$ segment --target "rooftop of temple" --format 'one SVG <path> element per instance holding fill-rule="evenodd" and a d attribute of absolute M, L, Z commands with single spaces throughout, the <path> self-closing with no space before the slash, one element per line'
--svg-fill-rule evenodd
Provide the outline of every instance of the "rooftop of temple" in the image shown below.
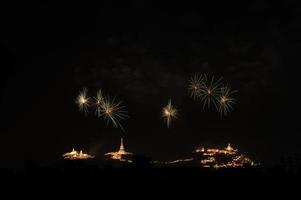
<path fill-rule="evenodd" d="M 83 152 L 81 149 L 79 152 L 75 150 L 74 151 L 74 147 L 73 150 L 70 152 L 66 152 L 68 153 L 63 154 L 63 158 L 67 160 L 81 160 L 85 159 L 94 158 L 95 156 L 84 153 Z"/>
<path fill-rule="evenodd" d="M 105 156 L 110 158 L 111 159 L 123 161 L 131 162 L 131 159 L 128 158 L 134 154 L 130 152 L 127 152 L 124 147 L 123 140 L 123 139 L 121 136 L 120 146 L 118 151 L 114 152 L 109 152 L 105 154 Z"/>

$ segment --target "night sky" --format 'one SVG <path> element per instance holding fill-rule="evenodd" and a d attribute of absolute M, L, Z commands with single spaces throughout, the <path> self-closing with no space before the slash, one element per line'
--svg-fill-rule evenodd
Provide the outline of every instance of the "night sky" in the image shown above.
<path fill-rule="evenodd" d="M 124 137 L 126 147 L 129 151 L 150 156 L 157 160 L 187 157 L 196 146 L 222 147 L 230 143 L 252 158 L 260 160 L 264 163 L 276 163 L 284 156 L 288 156 L 301 151 L 300 138 L 300 92 L 299 76 L 301 41 L 301 7 L 298 1 L 269 2 L 261 1 L 247 1 L 242 4 L 226 2 L 212 1 L 197 5 L 172 3 L 160 4 L 149 3 L 138 1 L 115 3 L 108 1 L 92 5 L 84 2 L 67 4 L 21 4 L 9 3 L 1 6 L 1 29 L 0 33 L 1 55 L 1 108 L 0 145 L 2 166 L 17 167 L 22 165 L 24 159 L 31 158 L 43 163 L 48 163 L 61 158 L 61 155 L 74 147 L 98 155 L 118 148 L 120 135 Z M 202 104 L 191 99 L 187 90 L 189 78 L 196 73 L 204 73 L 222 78 L 240 92 L 236 94 L 237 102 L 229 116 L 222 118 L 215 109 L 203 109 Z M 104 121 L 96 118 L 92 110 L 87 117 L 79 113 L 75 100 L 79 90 L 85 86 L 92 97 L 100 87 L 107 94 L 124 101 L 131 118 L 124 122 L 125 132 L 107 125 Z M 165 105 L 170 97 L 179 111 L 179 117 L 168 130 L 161 118 L 161 108 Z"/>

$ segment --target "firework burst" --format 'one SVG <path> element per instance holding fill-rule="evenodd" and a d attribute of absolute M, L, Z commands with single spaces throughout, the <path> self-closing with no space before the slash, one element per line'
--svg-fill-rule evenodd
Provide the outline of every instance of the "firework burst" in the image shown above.
<path fill-rule="evenodd" d="M 190 91 L 191 98 L 192 96 L 194 99 L 198 99 L 200 96 L 202 90 L 203 84 L 204 86 L 203 80 L 204 82 L 204 77 L 203 75 L 199 75 L 197 74 L 195 75 L 190 79 L 189 84 L 188 90 Z"/>
<path fill-rule="evenodd" d="M 117 128 L 119 127 L 120 128 L 124 131 L 123 127 L 120 123 L 119 121 L 122 120 L 124 120 L 129 117 L 127 114 L 128 112 L 124 110 L 125 106 L 123 106 L 121 101 L 116 102 L 115 97 L 112 99 L 110 99 L 109 97 L 103 98 L 102 99 L 99 103 L 98 111 L 97 112 L 99 113 L 98 117 L 103 116 L 106 121 L 108 125 L 110 122 L 114 124 L 112 125 Z"/>
<path fill-rule="evenodd" d="M 97 94 L 95 98 L 94 96 L 95 106 L 96 107 L 95 114 L 99 117 L 103 116 L 102 115 L 102 106 L 104 102 L 104 97 L 101 89 L 97 91 Z"/>
<path fill-rule="evenodd" d="M 88 91 L 85 87 L 81 92 L 80 90 L 78 97 L 77 96 L 76 103 L 77 103 L 79 107 L 79 111 L 85 114 L 86 116 L 88 112 L 88 108 L 90 104 L 90 98 L 86 96 Z"/>
<path fill-rule="evenodd" d="M 178 112 L 176 108 L 172 106 L 171 99 L 169 99 L 168 103 L 164 108 L 163 106 L 162 112 L 162 116 L 164 119 L 166 123 L 168 128 L 169 128 L 170 124 L 173 119 L 177 118 Z"/>
<path fill-rule="evenodd" d="M 203 83 L 201 88 L 200 95 L 201 100 L 203 103 L 203 105 L 204 109 L 207 105 L 209 108 L 212 103 L 217 107 L 218 99 L 220 91 L 220 87 L 222 78 L 218 79 L 216 79 L 212 76 L 213 77 L 209 77 L 205 75 L 203 77 Z"/>
<path fill-rule="evenodd" d="M 234 93 L 238 92 L 237 91 L 233 91 L 229 86 L 222 86 L 220 89 L 219 103 L 218 110 L 220 112 L 221 116 L 225 116 L 229 113 L 231 109 L 233 109 L 232 105 L 235 103 L 235 99 L 232 97 Z"/>

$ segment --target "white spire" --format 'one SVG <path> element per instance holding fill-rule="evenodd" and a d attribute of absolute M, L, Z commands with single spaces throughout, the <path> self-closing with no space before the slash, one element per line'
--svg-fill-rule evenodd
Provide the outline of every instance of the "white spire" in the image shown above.
<path fill-rule="evenodd" d="M 119 152 L 125 152 L 124 146 L 123 143 L 123 138 L 121 136 L 121 140 Z"/>
<path fill-rule="evenodd" d="M 230 144 L 231 143 L 229 143 L 226 149 L 228 151 L 232 151 L 233 149 Z"/>

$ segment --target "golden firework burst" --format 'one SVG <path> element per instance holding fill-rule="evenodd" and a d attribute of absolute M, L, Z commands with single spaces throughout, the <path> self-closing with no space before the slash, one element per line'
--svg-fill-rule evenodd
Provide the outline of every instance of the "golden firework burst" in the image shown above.
<path fill-rule="evenodd" d="M 98 111 L 96 112 L 100 113 L 98 115 L 100 118 L 102 115 L 107 122 L 108 125 L 111 121 L 112 122 L 114 127 L 118 128 L 119 126 L 124 132 L 124 129 L 120 122 L 120 120 L 124 120 L 128 118 L 128 112 L 124 110 L 125 106 L 123 106 L 121 101 L 116 101 L 115 98 L 111 99 L 108 97 L 104 98 L 102 98 L 102 99 L 99 103 Z"/>
<path fill-rule="evenodd" d="M 234 91 L 228 86 L 222 86 L 220 89 L 219 103 L 218 110 L 220 112 L 221 116 L 226 116 L 230 111 L 234 107 L 232 106 L 235 102 L 235 100 L 232 95 L 238 91 Z"/>
<path fill-rule="evenodd" d="M 206 75 L 204 75 L 204 79 L 203 84 L 201 88 L 200 95 L 201 100 L 203 103 L 203 104 L 204 109 L 207 105 L 209 108 L 212 103 L 217 107 L 218 100 L 220 89 L 221 82 L 222 78 L 216 79 L 215 80 L 214 76 L 210 77 Z"/>
<path fill-rule="evenodd" d="M 162 113 L 162 117 L 164 118 L 165 122 L 165 124 L 166 122 L 168 129 L 170 125 L 172 120 L 176 118 L 177 118 L 178 114 L 178 112 L 176 108 L 172 105 L 171 99 L 169 99 L 168 103 L 164 108 L 163 106 Z"/>
<path fill-rule="evenodd" d="M 90 105 L 90 98 L 86 96 L 88 91 L 85 87 L 81 92 L 80 90 L 78 97 L 77 95 L 76 103 L 77 103 L 79 107 L 79 111 L 85 114 L 86 116 L 88 112 L 88 108 Z"/>
<path fill-rule="evenodd" d="M 191 97 L 195 98 L 193 99 L 198 99 L 200 96 L 203 85 L 204 77 L 205 76 L 197 74 L 195 75 L 190 79 L 189 84 L 188 91 L 189 89 Z"/>

